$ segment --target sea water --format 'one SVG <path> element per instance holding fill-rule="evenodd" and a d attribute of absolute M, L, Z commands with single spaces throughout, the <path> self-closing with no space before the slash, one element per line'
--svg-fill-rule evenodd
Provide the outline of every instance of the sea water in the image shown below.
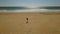
<path fill-rule="evenodd" d="M 20 7 L 0 7 L 0 12 L 60 12 L 60 7 L 50 7 L 38 8 L 32 8 Z"/>

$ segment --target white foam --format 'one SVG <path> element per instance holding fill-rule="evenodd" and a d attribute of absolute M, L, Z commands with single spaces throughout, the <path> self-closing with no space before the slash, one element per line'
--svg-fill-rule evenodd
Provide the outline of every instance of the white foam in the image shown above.
<path fill-rule="evenodd" d="M 60 12 L 60 10 L 54 10 L 42 9 L 26 9 L 24 10 L 0 10 L 0 12 Z"/>

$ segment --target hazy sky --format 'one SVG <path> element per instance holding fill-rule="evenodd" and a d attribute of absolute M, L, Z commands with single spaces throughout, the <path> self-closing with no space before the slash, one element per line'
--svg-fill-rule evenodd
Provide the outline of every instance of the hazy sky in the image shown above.
<path fill-rule="evenodd" d="M 32 7 L 39 6 L 48 6 L 52 5 L 57 6 L 55 5 L 60 6 L 60 0 L 0 0 L 0 6 L 28 6 Z"/>

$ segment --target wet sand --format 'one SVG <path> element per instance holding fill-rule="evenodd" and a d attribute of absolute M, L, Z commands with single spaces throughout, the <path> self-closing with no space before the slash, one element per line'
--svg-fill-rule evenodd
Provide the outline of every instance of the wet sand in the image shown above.
<path fill-rule="evenodd" d="M 11 13 L 6 12 L 2 13 L 4 12 L 0 12 L 0 34 L 60 34 L 60 12 L 29 12 L 31 13 L 27 12 L 16 12 L 18 13 L 14 12 L 16 13 L 9 12 Z M 26 18 L 28 18 L 28 23 L 25 22 L 27 22 Z"/>

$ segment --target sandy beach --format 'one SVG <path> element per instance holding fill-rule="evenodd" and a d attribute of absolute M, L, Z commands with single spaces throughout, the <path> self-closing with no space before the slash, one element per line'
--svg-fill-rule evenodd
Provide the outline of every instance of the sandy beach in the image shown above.
<path fill-rule="evenodd" d="M 14 12 L 13 13 L 11 12 L 0 12 L 0 34 L 60 34 L 60 12 L 16 12 L 18 13 Z M 28 18 L 28 23 L 25 22 L 27 22 L 26 18 Z"/>

